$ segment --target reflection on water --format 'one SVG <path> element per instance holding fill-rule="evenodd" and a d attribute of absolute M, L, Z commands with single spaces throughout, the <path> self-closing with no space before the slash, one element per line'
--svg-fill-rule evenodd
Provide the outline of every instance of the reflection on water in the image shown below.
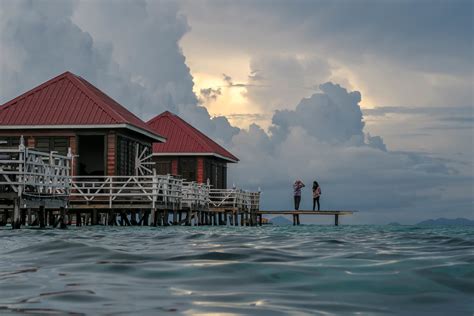
<path fill-rule="evenodd" d="M 359 313 L 363 315 L 399 314 L 436 315 L 474 314 L 474 231 L 471 227 L 437 228 L 373 226 L 308 226 L 295 227 L 94 227 L 72 228 L 66 231 L 26 229 L 18 231 L 0 230 L 0 314 L 69 315 L 131 315 L 316 315 L 333 315 Z"/>

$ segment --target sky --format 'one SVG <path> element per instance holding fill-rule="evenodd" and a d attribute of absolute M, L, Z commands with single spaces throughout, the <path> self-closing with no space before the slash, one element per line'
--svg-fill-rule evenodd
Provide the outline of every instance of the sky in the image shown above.
<path fill-rule="evenodd" d="M 145 120 L 166 110 L 176 113 L 207 134 L 240 158 L 240 163 L 229 166 L 229 184 L 251 190 L 262 189 L 262 209 L 290 209 L 292 205 L 292 183 L 298 178 L 304 181 L 302 208 L 311 206 L 311 184 L 315 179 L 322 185 L 322 209 L 359 209 L 356 216 L 342 219 L 343 223 L 355 224 L 400 222 L 409 224 L 429 218 L 446 217 L 465 217 L 474 219 L 474 161 L 473 124 L 474 84 L 473 2 L 460 0 L 382 1 L 316 1 L 245 1 L 205 0 L 195 1 L 117 0 L 27 1 L 0 0 L 0 103 L 4 103 L 25 91 L 67 70 L 85 78 Z M 312 219 L 324 223 L 325 219 Z"/>

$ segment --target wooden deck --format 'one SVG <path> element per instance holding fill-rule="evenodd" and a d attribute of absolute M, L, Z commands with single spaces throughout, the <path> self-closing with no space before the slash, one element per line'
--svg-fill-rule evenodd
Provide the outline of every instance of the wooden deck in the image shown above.
<path fill-rule="evenodd" d="M 351 215 L 358 211 L 350 210 L 322 210 L 318 211 L 306 210 L 284 210 L 280 211 L 276 210 L 261 210 L 257 212 L 258 219 L 261 226 L 262 224 L 262 219 L 263 215 L 293 215 L 293 225 L 300 225 L 300 215 L 310 215 L 315 216 L 319 215 L 334 216 L 335 220 L 335 226 L 339 226 L 339 216 Z"/>

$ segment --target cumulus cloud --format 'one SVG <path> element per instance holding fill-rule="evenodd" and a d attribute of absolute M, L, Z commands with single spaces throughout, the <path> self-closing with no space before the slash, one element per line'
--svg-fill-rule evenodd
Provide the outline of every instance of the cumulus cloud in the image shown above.
<path fill-rule="evenodd" d="M 221 96 L 221 88 L 215 88 L 217 89 L 209 88 L 203 88 L 205 89 L 200 89 L 200 93 L 202 100 L 201 104 L 202 103 L 213 101 L 215 101 L 220 94 Z"/>
<path fill-rule="evenodd" d="M 248 83 L 246 96 L 254 103 L 261 106 L 263 111 L 272 112 L 277 109 L 285 109 L 290 108 L 297 104 L 302 97 L 310 96 L 316 89 L 315 85 L 328 79 L 331 74 L 331 68 L 329 64 L 316 56 L 304 57 L 288 54 L 281 55 L 273 54 L 252 58 L 250 65 L 250 74 L 248 78 Z"/>
<path fill-rule="evenodd" d="M 251 125 L 248 131 L 242 131 L 233 138 L 233 149 L 241 159 L 240 165 L 230 169 L 234 180 L 263 190 L 262 198 L 266 208 L 291 209 L 291 185 L 293 180 L 301 177 L 308 186 L 314 180 L 318 180 L 323 187 L 324 194 L 322 200 L 324 209 L 357 209 L 365 211 L 355 221 L 385 222 L 393 220 L 403 221 L 426 218 L 425 206 L 429 205 L 431 215 L 436 214 L 441 215 L 449 203 L 446 198 L 458 190 L 464 198 L 456 200 L 456 205 L 466 205 L 472 184 L 472 174 L 461 175 L 449 164 L 451 162 L 420 153 L 393 151 L 388 150 L 381 136 L 372 136 L 364 132 L 364 122 L 360 107 L 361 95 L 356 91 L 350 92 L 337 84 L 326 83 L 319 86 L 320 92 L 302 100 L 294 110 L 277 111 L 272 118 L 271 136 L 256 125 Z M 310 208 L 311 196 L 309 188 L 303 198 L 303 207 Z M 460 208 L 458 215 L 464 214 Z"/>

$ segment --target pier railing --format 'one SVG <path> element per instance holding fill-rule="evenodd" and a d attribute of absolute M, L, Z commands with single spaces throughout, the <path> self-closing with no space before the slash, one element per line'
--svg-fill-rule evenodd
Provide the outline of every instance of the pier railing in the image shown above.
<path fill-rule="evenodd" d="M 79 176 L 73 177 L 71 183 L 70 202 L 74 207 L 78 207 L 92 205 L 96 207 L 113 208 L 128 207 L 143 205 L 155 208 L 179 209 L 181 206 L 183 180 L 171 176 L 152 175 L 148 176 L 101 176 L 97 177 L 83 176 Z"/>
<path fill-rule="evenodd" d="M 68 156 L 59 155 L 55 153 L 46 153 L 24 147 L 23 140 L 17 148 L 0 148 L 0 193 L 13 193 L 20 198 L 37 197 L 67 197 L 69 192 L 70 185 L 71 153 L 69 152 Z"/>
<path fill-rule="evenodd" d="M 183 208 L 194 210 L 207 210 L 209 207 L 209 196 L 210 186 L 206 184 L 200 184 L 196 182 L 183 182 L 182 191 L 181 190 L 182 197 L 181 204 Z"/>
<path fill-rule="evenodd" d="M 260 192 L 252 192 L 245 190 L 233 188 L 234 189 L 211 189 L 209 195 L 209 204 L 211 208 L 226 209 L 230 209 L 246 211 L 253 211 L 259 209 L 260 197 Z"/>

